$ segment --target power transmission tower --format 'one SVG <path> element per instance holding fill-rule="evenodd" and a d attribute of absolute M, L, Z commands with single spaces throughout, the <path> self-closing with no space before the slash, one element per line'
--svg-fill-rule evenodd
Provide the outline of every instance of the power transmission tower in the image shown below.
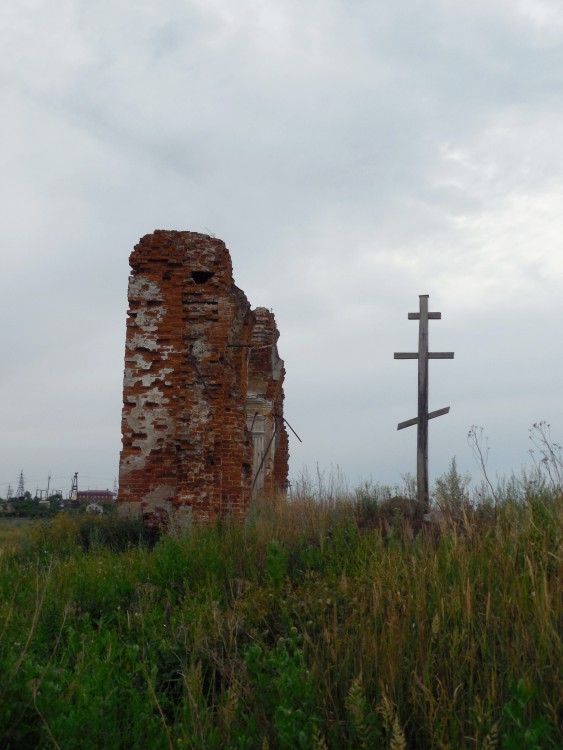
<path fill-rule="evenodd" d="M 8 500 L 12 499 L 13 495 L 13 491 L 10 483 L 8 486 L 6 497 L 7 501 Z"/>
<path fill-rule="evenodd" d="M 25 493 L 25 486 L 24 479 L 23 470 L 22 470 L 19 477 L 18 484 L 15 497 L 17 498 L 15 499 L 24 499 Z"/>

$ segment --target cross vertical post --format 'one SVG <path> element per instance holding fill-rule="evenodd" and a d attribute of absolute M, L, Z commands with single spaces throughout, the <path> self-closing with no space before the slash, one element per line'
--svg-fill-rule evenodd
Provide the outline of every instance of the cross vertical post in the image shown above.
<path fill-rule="evenodd" d="M 417 435 L 417 496 L 419 501 L 427 505 L 429 494 L 428 463 L 428 295 L 420 295 L 419 300 L 419 340 L 418 363 L 418 412 Z"/>
<path fill-rule="evenodd" d="M 428 447 L 428 420 L 448 413 L 451 407 L 446 407 L 432 412 L 428 412 L 428 359 L 454 359 L 454 352 L 429 352 L 428 320 L 433 319 L 441 319 L 441 312 L 428 312 L 428 301 L 429 295 L 419 295 L 419 313 L 408 313 L 408 320 L 419 320 L 419 343 L 418 352 L 398 353 L 393 354 L 395 359 L 418 359 L 418 414 L 416 418 L 399 423 L 397 430 L 401 430 L 409 426 L 417 425 L 417 499 L 423 508 L 428 509 L 429 505 Z"/>

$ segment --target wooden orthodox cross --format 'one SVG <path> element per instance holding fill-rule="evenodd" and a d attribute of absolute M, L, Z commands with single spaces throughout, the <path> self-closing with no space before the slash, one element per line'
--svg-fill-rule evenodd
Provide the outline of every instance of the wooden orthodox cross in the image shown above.
<path fill-rule="evenodd" d="M 419 320 L 419 343 L 418 352 L 400 353 L 394 353 L 394 359 L 418 359 L 418 416 L 398 424 L 398 431 L 410 426 L 417 425 L 417 494 L 418 500 L 424 507 L 428 508 L 429 502 L 428 457 L 428 420 L 449 413 L 450 406 L 428 413 L 428 359 L 454 359 L 454 352 L 428 352 L 428 320 L 441 319 L 441 312 L 428 312 L 428 301 L 429 295 L 419 295 L 420 304 L 418 313 L 408 313 L 408 320 Z"/>

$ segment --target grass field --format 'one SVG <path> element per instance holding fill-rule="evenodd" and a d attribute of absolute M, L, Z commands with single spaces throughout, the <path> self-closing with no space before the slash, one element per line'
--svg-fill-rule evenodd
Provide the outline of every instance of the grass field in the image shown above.
<path fill-rule="evenodd" d="M 34 527 L 44 522 L 31 519 L 8 517 L 0 517 L 0 555 L 17 550 L 25 539 L 29 536 L 29 531 Z"/>
<path fill-rule="evenodd" d="M 6 550 L 21 532 L 32 535 L 20 551 L 0 557 L 0 746 L 6 750 L 25 748 L 97 749 L 160 748 L 320 750 L 347 748 L 556 750 L 562 747 L 562 587 L 561 552 L 563 504 L 560 493 L 546 492 L 479 506 L 460 502 L 431 533 L 418 533 L 415 521 L 365 490 L 352 498 L 296 496 L 291 501 L 278 497 L 253 508 L 245 525 L 221 524 L 154 541 L 137 525 L 116 520 L 57 517 L 50 526 L 3 525 Z"/>

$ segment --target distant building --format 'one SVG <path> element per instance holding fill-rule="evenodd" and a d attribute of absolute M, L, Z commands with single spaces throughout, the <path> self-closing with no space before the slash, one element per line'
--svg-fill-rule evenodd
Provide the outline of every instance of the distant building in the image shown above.
<path fill-rule="evenodd" d="M 116 501 L 116 493 L 108 490 L 88 490 L 84 491 L 78 491 L 76 499 L 79 503 L 85 502 L 92 503 L 112 503 Z"/>
<path fill-rule="evenodd" d="M 86 506 L 86 512 L 89 513 L 96 513 L 100 515 L 103 515 L 104 511 L 103 506 L 102 506 L 97 503 L 91 503 Z"/>

